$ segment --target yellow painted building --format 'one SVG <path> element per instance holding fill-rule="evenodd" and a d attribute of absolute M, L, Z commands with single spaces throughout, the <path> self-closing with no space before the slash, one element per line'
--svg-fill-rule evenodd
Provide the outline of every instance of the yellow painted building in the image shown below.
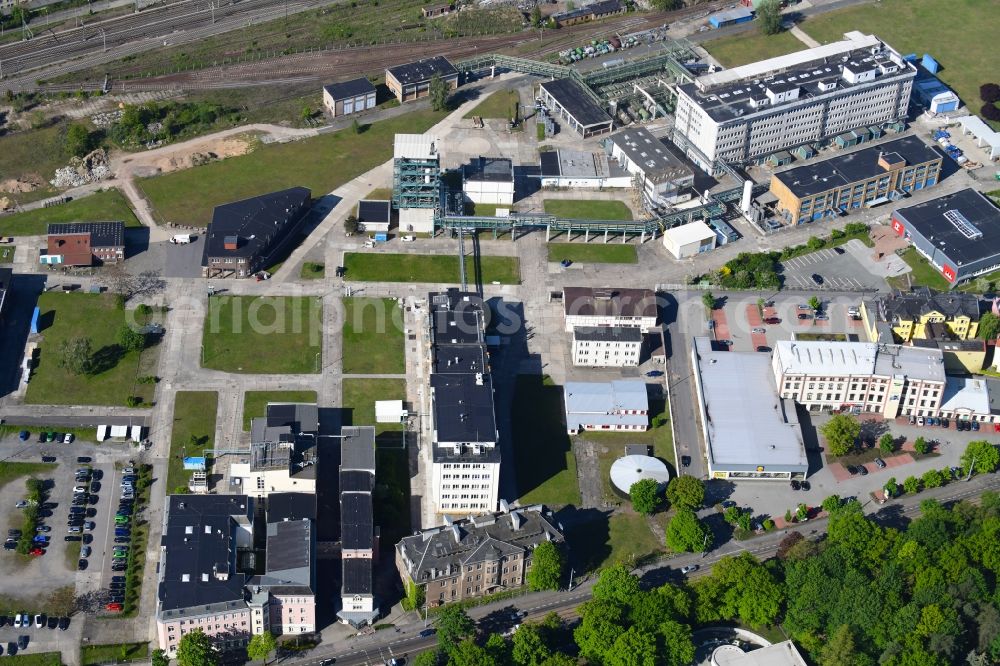
<path fill-rule="evenodd" d="M 863 301 L 861 307 L 861 316 L 868 339 L 872 341 L 893 342 L 884 338 L 890 329 L 895 342 L 906 343 L 919 339 L 954 340 L 969 340 L 977 337 L 980 314 L 979 298 L 975 295 L 956 292 L 937 292 L 925 287 L 919 287 L 908 293 L 897 291 L 889 295 Z"/>

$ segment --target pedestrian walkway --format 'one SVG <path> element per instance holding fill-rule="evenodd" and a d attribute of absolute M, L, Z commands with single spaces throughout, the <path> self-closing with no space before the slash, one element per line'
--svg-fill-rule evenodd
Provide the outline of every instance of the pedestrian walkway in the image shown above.
<path fill-rule="evenodd" d="M 821 44 L 802 30 L 798 25 L 793 25 L 789 30 L 789 32 L 809 48 L 813 48 L 821 46 Z"/>

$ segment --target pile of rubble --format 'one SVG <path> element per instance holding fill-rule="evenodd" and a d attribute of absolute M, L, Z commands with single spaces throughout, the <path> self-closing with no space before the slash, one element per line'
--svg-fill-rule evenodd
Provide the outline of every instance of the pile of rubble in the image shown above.
<path fill-rule="evenodd" d="M 102 181 L 113 177 L 113 173 L 109 166 L 107 153 L 102 147 L 81 158 L 73 158 L 68 166 L 56 170 L 54 179 L 49 183 L 58 188 L 67 188 L 78 187 L 89 183 Z"/>
<path fill-rule="evenodd" d="M 91 120 L 96 127 L 106 129 L 120 121 L 122 116 L 122 110 L 114 110 L 114 111 L 99 113 L 91 116 Z"/>

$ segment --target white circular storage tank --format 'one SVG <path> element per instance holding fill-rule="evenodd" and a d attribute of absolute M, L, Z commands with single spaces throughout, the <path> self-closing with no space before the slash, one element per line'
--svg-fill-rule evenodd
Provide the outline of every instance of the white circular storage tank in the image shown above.
<path fill-rule="evenodd" d="M 628 494 L 633 484 L 644 479 L 652 479 L 661 484 L 667 483 L 670 478 L 668 469 L 665 463 L 654 457 L 641 455 L 627 455 L 616 460 L 612 465 L 610 472 L 611 481 L 614 487 L 624 494 Z"/>
<path fill-rule="evenodd" d="M 711 656 L 711 666 L 729 666 L 742 663 L 745 657 L 745 652 L 737 646 L 729 644 L 722 645 L 715 649 Z"/>

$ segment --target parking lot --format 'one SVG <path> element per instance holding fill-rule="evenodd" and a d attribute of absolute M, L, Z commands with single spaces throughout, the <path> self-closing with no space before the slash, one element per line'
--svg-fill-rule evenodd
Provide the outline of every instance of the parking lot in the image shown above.
<path fill-rule="evenodd" d="M 871 256 L 872 250 L 857 240 L 852 240 L 839 247 L 823 249 L 782 262 L 784 273 L 785 288 L 794 289 L 872 290 L 885 289 L 885 283 L 883 278 L 873 273 L 869 268 L 873 263 Z M 820 282 L 812 277 L 819 276 Z"/>

